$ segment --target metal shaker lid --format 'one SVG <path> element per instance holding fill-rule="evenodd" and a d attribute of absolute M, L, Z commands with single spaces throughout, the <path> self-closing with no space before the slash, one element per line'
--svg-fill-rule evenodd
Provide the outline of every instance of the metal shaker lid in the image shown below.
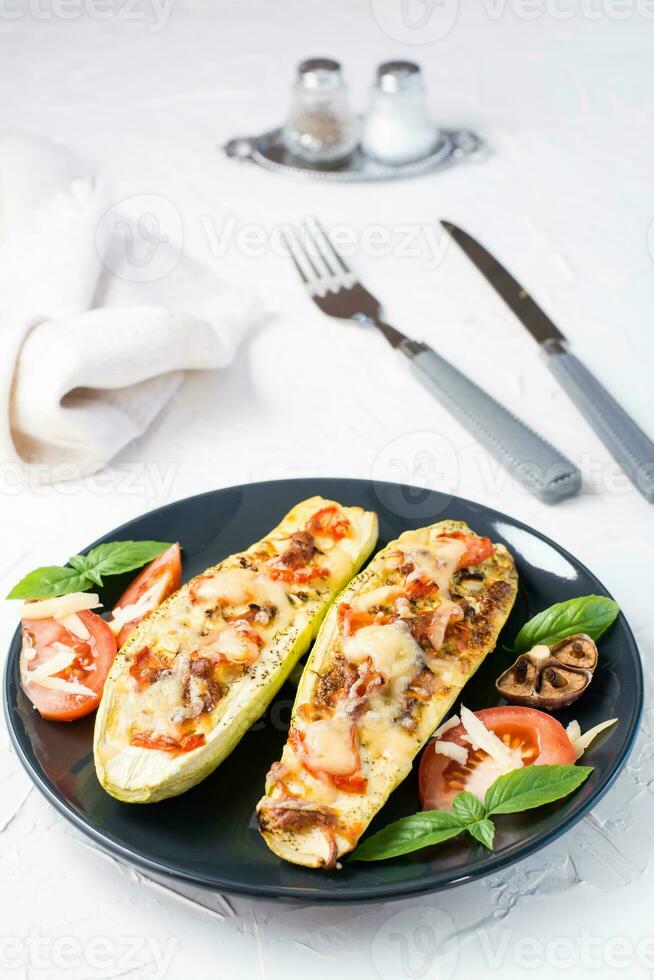
<path fill-rule="evenodd" d="M 420 84 L 422 76 L 420 67 L 415 62 L 405 61 L 390 61 L 379 65 L 376 72 L 377 87 L 383 91 L 392 93 Z"/>
<path fill-rule="evenodd" d="M 332 88 L 341 83 L 341 67 L 340 63 L 332 59 L 319 57 L 305 60 L 298 67 L 298 79 L 305 86 L 309 88 Z"/>

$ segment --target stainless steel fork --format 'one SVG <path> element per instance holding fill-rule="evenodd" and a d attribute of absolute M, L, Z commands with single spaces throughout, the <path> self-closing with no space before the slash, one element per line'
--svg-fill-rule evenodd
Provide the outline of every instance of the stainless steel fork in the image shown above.
<path fill-rule="evenodd" d="M 338 252 L 316 218 L 304 222 L 299 230 L 289 226 L 285 238 L 288 251 L 310 297 L 325 314 L 341 319 L 349 319 L 375 327 L 385 336 L 390 345 L 408 358 L 411 371 L 429 392 L 528 490 L 547 503 L 552 503 L 576 493 L 581 485 L 581 474 L 572 462 L 426 344 L 412 339 L 383 320 L 381 303 L 362 286 Z"/>

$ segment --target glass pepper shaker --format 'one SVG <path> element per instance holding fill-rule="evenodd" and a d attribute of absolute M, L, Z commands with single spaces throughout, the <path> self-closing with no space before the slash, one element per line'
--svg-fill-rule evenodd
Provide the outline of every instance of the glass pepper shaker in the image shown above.
<path fill-rule="evenodd" d="M 358 141 L 358 127 L 356 119 L 349 107 L 348 91 L 342 76 L 340 63 L 326 58 L 313 58 L 299 64 L 297 77 L 293 90 L 293 99 L 291 109 L 283 131 L 283 139 L 287 150 L 295 157 L 312 164 L 335 165 L 343 162 L 353 153 Z"/>
<path fill-rule="evenodd" d="M 404 61 L 392 61 L 380 65 L 370 95 L 369 106 L 363 129 L 362 146 L 365 153 L 376 160 L 390 165 L 407 163 L 423 158 L 433 151 L 438 137 L 438 130 L 430 115 L 427 103 L 426 92 L 421 71 L 416 63 Z"/>

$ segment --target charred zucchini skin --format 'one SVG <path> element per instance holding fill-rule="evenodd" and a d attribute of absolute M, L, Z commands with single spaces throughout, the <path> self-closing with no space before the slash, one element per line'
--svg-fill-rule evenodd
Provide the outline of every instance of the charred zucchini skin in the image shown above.
<path fill-rule="evenodd" d="M 517 592 L 517 574 L 513 558 L 503 545 L 495 545 L 495 558 L 484 563 L 489 583 L 504 583 L 498 590 L 502 595 L 501 600 L 491 604 L 469 647 L 460 652 L 466 662 L 465 679 L 451 691 L 439 693 L 427 703 L 422 721 L 414 732 L 407 736 L 405 756 L 392 762 L 379 756 L 368 759 L 364 772 L 368 780 L 367 790 L 362 796 L 341 792 L 331 806 L 339 823 L 349 829 L 347 838 L 338 837 L 338 858 L 354 848 L 359 838 L 393 791 L 411 771 L 413 759 L 459 698 L 463 688 L 496 644 L 498 636 L 512 608 Z M 363 571 L 351 581 L 327 613 L 300 681 L 291 718 L 292 728 L 298 707 L 310 700 L 316 685 L 331 657 L 333 643 L 338 633 L 338 607 L 342 602 L 351 603 L 369 590 L 384 584 L 381 571 L 384 560 L 401 545 L 412 542 L 415 535 L 433 531 L 441 534 L 449 531 L 470 533 L 471 529 L 463 522 L 447 520 L 419 530 L 405 532 L 376 555 Z M 296 831 L 288 829 L 269 829 L 260 819 L 261 832 L 269 848 L 281 858 L 291 863 L 317 868 L 326 866 L 325 834 L 319 828 Z M 278 799 L 279 794 L 274 782 L 268 782 L 265 794 L 257 808 L 261 812 L 267 801 Z M 282 756 L 282 762 L 287 761 L 288 745 Z"/>
<path fill-rule="evenodd" d="M 216 709 L 216 722 L 206 736 L 206 744 L 190 752 L 178 755 L 143 748 L 133 753 L 134 763 L 127 761 L 118 770 L 111 760 L 112 731 L 122 708 L 120 687 L 135 655 L 188 603 L 190 590 L 196 579 L 190 580 L 143 620 L 119 651 L 106 681 L 94 728 L 94 758 L 97 777 L 104 789 L 117 800 L 133 803 L 151 803 L 181 794 L 208 776 L 233 750 L 247 730 L 263 713 L 299 659 L 310 646 L 331 603 L 353 575 L 359 570 L 374 549 L 378 535 L 377 515 L 357 507 L 342 507 L 354 527 L 347 567 L 338 578 L 333 578 L 319 598 L 311 599 L 298 609 L 290 625 L 264 648 L 258 661 L 245 671 Z M 319 509 L 336 502 L 314 497 L 297 504 L 267 537 L 274 535 L 287 536 L 302 528 L 309 517 Z M 214 572 L 226 566 L 236 556 L 231 556 L 206 571 Z M 256 542 L 240 555 L 256 553 L 262 542 Z"/>

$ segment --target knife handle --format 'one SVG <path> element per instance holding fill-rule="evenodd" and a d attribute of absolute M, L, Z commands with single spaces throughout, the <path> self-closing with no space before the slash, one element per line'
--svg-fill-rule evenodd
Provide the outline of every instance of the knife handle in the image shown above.
<path fill-rule="evenodd" d="M 532 493 L 547 503 L 553 503 L 577 492 L 581 485 L 581 472 L 554 447 L 517 418 L 432 349 L 421 343 L 412 343 L 411 370 L 427 390 L 524 486 Z"/>
<path fill-rule="evenodd" d="M 633 420 L 583 364 L 572 354 L 557 345 L 547 349 L 547 365 L 630 480 L 650 503 L 654 503 L 654 443 Z"/>

